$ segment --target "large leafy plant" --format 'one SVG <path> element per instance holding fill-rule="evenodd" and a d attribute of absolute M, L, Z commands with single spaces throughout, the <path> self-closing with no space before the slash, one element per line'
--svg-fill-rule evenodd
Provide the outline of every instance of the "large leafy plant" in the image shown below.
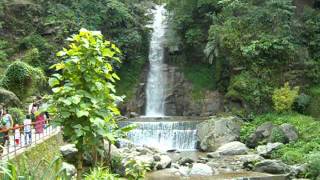
<path fill-rule="evenodd" d="M 64 135 L 74 143 L 79 151 L 77 161 L 78 178 L 80 179 L 82 172 L 82 164 L 84 152 L 92 152 L 94 160 L 97 160 L 97 152 L 104 153 L 102 148 L 104 138 L 111 144 L 115 142 L 116 138 L 124 131 L 130 130 L 130 128 L 125 128 L 119 131 L 114 117 L 120 114 L 115 102 L 123 101 L 121 97 L 115 95 L 115 90 L 114 83 L 119 79 L 114 70 L 113 66 L 120 62 L 119 56 L 121 51 L 113 44 L 109 41 L 104 41 L 102 34 L 96 31 L 89 31 L 85 29 L 81 29 L 79 34 L 75 35 L 68 39 L 71 45 L 56 54 L 62 61 L 52 66 L 57 72 L 49 79 L 49 83 L 52 88 L 52 94 L 49 98 L 49 106 L 50 111 L 56 114 L 55 119 L 57 124 L 64 127 Z"/>

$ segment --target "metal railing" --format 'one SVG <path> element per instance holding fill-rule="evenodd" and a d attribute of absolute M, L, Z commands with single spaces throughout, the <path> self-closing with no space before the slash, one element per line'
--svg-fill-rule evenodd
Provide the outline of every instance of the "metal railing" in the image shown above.
<path fill-rule="evenodd" d="M 57 133 L 60 129 L 60 128 L 53 125 L 50 124 L 52 124 L 50 120 L 46 120 L 44 121 L 34 122 L 30 124 L 26 125 L 21 125 L 13 127 L 14 128 L 4 129 L 0 130 L 1 137 L 0 138 L 0 149 L 0 159 L 6 159 L 7 157 L 8 161 L 12 156 L 16 156 L 18 152 L 22 151 L 32 146 L 41 142 L 48 137 L 52 135 Z M 24 132 L 24 127 L 29 125 L 31 126 L 31 130 L 30 135 Z M 16 131 L 19 130 L 18 136 L 16 136 Z M 19 138 L 19 142 L 15 140 Z"/>

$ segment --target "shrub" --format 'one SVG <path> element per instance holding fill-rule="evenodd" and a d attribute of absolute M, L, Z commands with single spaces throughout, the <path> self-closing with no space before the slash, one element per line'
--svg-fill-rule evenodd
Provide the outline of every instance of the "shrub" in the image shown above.
<path fill-rule="evenodd" d="M 126 169 L 126 175 L 128 179 L 133 180 L 140 180 L 144 179 L 145 175 L 148 170 L 150 170 L 148 166 L 142 162 L 134 160 L 135 159 L 131 159 L 127 161 L 125 165 Z"/>
<path fill-rule="evenodd" d="M 102 167 L 95 167 L 95 168 L 91 170 L 88 174 L 86 174 L 84 179 L 87 180 L 98 180 L 96 179 L 103 180 L 114 180 L 118 179 L 118 175 L 114 174 L 112 174 L 109 170 Z"/>
<path fill-rule="evenodd" d="M 274 107 L 277 112 L 281 112 L 290 111 L 295 100 L 298 96 L 299 88 L 297 87 L 291 88 L 289 85 L 289 83 L 285 83 L 284 87 L 275 90 L 272 96 L 273 104 L 274 102 Z"/>
<path fill-rule="evenodd" d="M 24 100 L 27 97 L 34 92 L 34 90 L 43 85 L 45 81 L 45 76 L 42 70 L 33 67 L 25 63 L 20 61 L 16 61 L 11 64 L 7 69 L 4 76 L 1 81 L 1 86 L 11 91 L 17 95 L 20 99 L 20 100 Z"/>
<path fill-rule="evenodd" d="M 304 156 L 303 156 L 304 154 L 298 151 L 292 150 L 288 150 L 290 151 L 287 151 L 283 154 L 282 159 L 285 163 L 293 165 L 294 164 L 296 164 L 303 161 Z"/>
<path fill-rule="evenodd" d="M 4 89 L 0 87 L 0 103 L 4 105 L 5 106 L 20 106 L 21 104 L 21 102 L 17 96 L 12 92 L 8 90 Z"/>
<path fill-rule="evenodd" d="M 25 114 L 22 109 L 18 108 L 11 108 L 10 107 L 9 112 L 12 116 L 13 120 L 15 124 L 21 124 L 19 125 L 23 124 L 23 119 L 24 121 L 25 115 L 24 117 Z"/>
<path fill-rule="evenodd" d="M 314 178 L 319 177 L 320 175 L 320 154 L 318 151 L 317 153 L 311 154 L 308 159 L 308 163 L 309 175 L 310 176 Z"/>
<path fill-rule="evenodd" d="M 37 48 L 33 48 L 29 50 L 28 50 L 24 56 L 23 59 L 23 61 L 29 64 L 32 64 L 34 66 L 40 66 L 41 64 L 40 56 L 39 51 Z"/>
<path fill-rule="evenodd" d="M 303 93 L 299 95 L 295 100 L 293 106 L 293 110 L 295 110 L 295 111 L 300 113 L 305 114 L 306 111 L 311 101 L 311 97 Z"/>
<path fill-rule="evenodd" d="M 270 141 L 273 142 L 280 142 L 285 143 L 287 140 L 283 132 L 280 128 L 276 127 L 272 129 L 270 137 Z"/>

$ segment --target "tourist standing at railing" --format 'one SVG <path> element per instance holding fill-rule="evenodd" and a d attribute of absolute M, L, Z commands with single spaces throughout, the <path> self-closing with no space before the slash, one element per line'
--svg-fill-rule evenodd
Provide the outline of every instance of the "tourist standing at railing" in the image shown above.
<path fill-rule="evenodd" d="M 23 123 L 24 123 L 24 130 L 25 144 L 31 144 L 32 142 L 31 127 L 32 121 L 30 115 L 26 115 L 26 118 Z"/>
<path fill-rule="evenodd" d="M 36 101 L 33 101 L 29 106 L 28 110 L 28 114 L 29 114 L 32 121 L 35 121 L 35 114 L 38 109 L 38 103 L 37 105 Z"/>
<path fill-rule="evenodd" d="M 0 123 L 0 156 L 2 155 L 6 140 L 5 139 L 5 132 L 1 132 L 4 131 L 6 130 L 5 124 L 1 122 Z"/>
<path fill-rule="evenodd" d="M 36 116 L 35 127 L 36 134 L 37 133 L 43 133 L 45 121 L 45 117 L 44 113 L 41 112 L 40 114 Z"/>
<path fill-rule="evenodd" d="M 18 146 L 20 143 L 20 128 L 19 124 L 15 124 L 14 128 L 14 132 L 15 136 L 14 134 L 15 142 L 15 146 Z"/>
<path fill-rule="evenodd" d="M 9 129 L 13 127 L 13 119 L 11 115 L 10 115 L 6 109 L 3 112 L 2 120 L 3 124 L 5 124 L 6 129 L 8 129 L 8 130 L 5 134 L 5 140 L 9 146 L 10 142 Z"/>

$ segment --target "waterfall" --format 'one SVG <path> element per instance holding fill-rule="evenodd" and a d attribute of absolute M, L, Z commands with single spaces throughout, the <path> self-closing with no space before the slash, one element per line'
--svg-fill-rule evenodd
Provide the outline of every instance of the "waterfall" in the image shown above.
<path fill-rule="evenodd" d="M 131 123 L 137 124 L 137 128 L 129 132 L 127 137 L 134 145 L 141 146 L 145 145 L 156 148 L 160 150 L 169 150 L 173 149 L 182 150 L 192 150 L 196 149 L 197 139 L 196 130 L 196 126 L 198 123 L 198 121 L 162 121 L 158 122 L 152 121 L 125 121 L 120 123 L 120 126 L 125 126 Z"/>
<path fill-rule="evenodd" d="M 154 14 L 154 18 L 152 26 L 153 31 L 150 44 L 149 57 L 150 67 L 147 81 L 146 92 L 146 111 L 145 115 L 151 117 L 161 117 L 165 115 L 165 108 L 164 104 L 165 98 L 165 88 L 166 76 L 163 70 L 164 68 L 164 48 L 166 25 L 167 27 L 166 11 L 163 5 L 156 7 L 153 13 Z"/>

